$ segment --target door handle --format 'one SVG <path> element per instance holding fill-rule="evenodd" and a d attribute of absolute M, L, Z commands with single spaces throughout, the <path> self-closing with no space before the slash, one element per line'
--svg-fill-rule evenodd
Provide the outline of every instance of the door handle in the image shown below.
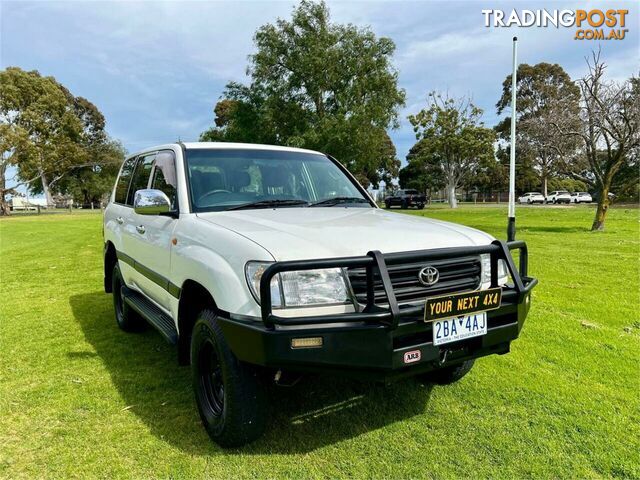
<path fill-rule="evenodd" d="M 117 217 L 116 220 L 118 224 L 123 224 L 124 222 L 124 221 L 123 217 Z"/>
<path fill-rule="evenodd" d="M 136 229 L 138 233 L 143 234 L 145 233 L 145 227 L 142 225 L 138 225 L 140 226 L 136 226 Z"/>

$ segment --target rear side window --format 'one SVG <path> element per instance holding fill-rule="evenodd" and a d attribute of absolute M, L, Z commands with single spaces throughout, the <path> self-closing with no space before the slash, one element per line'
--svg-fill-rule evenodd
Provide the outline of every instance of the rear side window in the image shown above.
<path fill-rule="evenodd" d="M 115 203 L 126 204 L 127 194 L 131 178 L 136 162 L 136 157 L 125 160 L 123 165 L 121 171 L 115 190 L 115 195 L 114 199 Z"/>
<path fill-rule="evenodd" d="M 155 157 L 155 154 L 140 157 L 136 166 L 128 193 L 126 205 L 132 206 L 135 193 L 138 190 L 145 189 L 148 187 L 150 175 Z"/>

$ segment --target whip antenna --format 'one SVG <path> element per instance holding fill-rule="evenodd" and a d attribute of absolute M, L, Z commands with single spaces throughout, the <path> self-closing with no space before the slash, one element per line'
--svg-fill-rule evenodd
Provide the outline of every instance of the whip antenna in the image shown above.
<path fill-rule="evenodd" d="M 517 71 L 517 37 L 513 37 L 513 62 L 512 85 L 512 98 L 511 121 L 510 144 L 510 157 L 509 180 L 508 224 L 507 229 L 507 240 L 511 241 L 515 240 L 516 229 L 515 220 L 515 165 L 516 143 L 516 93 Z"/>

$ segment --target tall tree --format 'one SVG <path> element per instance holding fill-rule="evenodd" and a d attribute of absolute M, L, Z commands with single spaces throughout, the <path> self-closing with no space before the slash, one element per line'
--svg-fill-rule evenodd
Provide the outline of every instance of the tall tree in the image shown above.
<path fill-rule="evenodd" d="M 36 71 L 24 71 L 16 67 L 9 67 L 0 73 L 0 146 L 2 154 L 0 194 L 4 211 L 6 206 L 5 195 L 20 185 L 26 185 L 33 191 L 44 194 L 48 205 L 52 203 L 58 182 L 75 169 L 97 165 L 95 151 L 110 143 L 105 131 L 105 119 L 94 104 L 81 97 L 75 97 L 52 77 L 43 77 Z M 18 181 L 8 188 L 5 179 L 6 169 L 11 163 L 17 167 Z"/>
<path fill-rule="evenodd" d="M 0 215 L 8 215 L 10 212 L 9 206 L 6 200 L 7 195 L 14 194 L 16 190 L 15 189 L 19 186 L 15 179 L 10 179 L 11 185 L 7 186 L 7 177 L 8 167 L 15 164 L 16 160 L 15 154 L 18 149 L 27 143 L 28 137 L 26 131 L 18 126 L 6 122 L 0 122 Z"/>
<path fill-rule="evenodd" d="M 254 37 L 257 52 L 251 56 L 248 71 L 251 81 L 249 85 L 229 83 L 221 100 L 216 107 L 216 126 L 203 134 L 204 139 L 273 143 L 321 150 L 338 158 L 356 175 L 374 185 L 397 172 L 398 165 L 396 159 L 389 160 L 389 138 L 385 130 L 398 126 L 398 108 L 404 105 L 405 93 L 398 86 L 398 74 L 390 62 L 396 46 L 389 38 L 377 37 L 370 29 L 333 23 L 326 4 L 304 0 L 294 9 L 290 20 L 281 19 L 259 28 Z"/>
<path fill-rule="evenodd" d="M 427 107 L 416 114 L 408 117 L 414 129 L 418 141 L 414 148 L 415 157 L 414 162 L 436 164 L 445 180 L 449 204 L 453 208 L 457 208 L 456 190 L 467 176 L 471 176 L 481 161 L 494 158 L 494 148 L 495 134 L 492 130 L 485 127 L 481 120 L 482 110 L 474 105 L 467 98 L 453 99 L 433 92 L 428 95 Z"/>
<path fill-rule="evenodd" d="M 108 195 L 112 190 L 117 175 L 126 153 L 124 148 L 120 142 L 112 140 L 106 140 L 88 148 L 89 163 L 77 166 L 60 178 L 56 186 L 56 191 L 63 195 L 71 196 L 74 201 L 85 205 L 105 202 Z"/>
<path fill-rule="evenodd" d="M 611 191 L 615 193 L 616 199 L 627 200 L 632 201 L 637 203 L 640 198 L 640 148 L 638 151 L 631 153 L 629 160 L 623 164 L 614 176 L 611 187 Z"/>
<path fill-rule="evenodd" d="M 79 137 L 81 130 L 81 123 L 69 103 L 65 92 L 53 78 L 40 76 L 38 72 L 26 72 L 12 66 L 0 73 L 0 118 L 2 123 L 8 126 L 14 135 L 20 130 L 26 134 L 28 140 L 17 145 L 10 158 L 17 163 L 19 175 L 25 182 L 32 184 L 35 180 L 39 180 L 48 204 L 54 200 L 50 191 L 51 168 L 63 169 L 74 157 L 73 142 Z"/>
<path fill-rule="evenodd" d="M 515 184 L 516 192 L 541 191 L 541 180 L 539 175 L 535 168 L 534 161 L 530 152 L 525 146 L 516 144 L 516 173 Z M 505 169 L 505 188 L 508 188 L 508 172 L 510 161 L 510 145 L 502 140 L 498 145 L 496 156 L 503 169 Z"/>
<path fill-rule="evenodd" d="M 473 176 L 467 182 L 469 188 L 478 189 L 484 194 L 505 191 L 508 185 L 508 167 L 495 158 L 484 157 L 479 163 Z"/>
<path fill-rule="evenodd" d="M 561 119 L 565 124 L 575 126 L 579 121 L 579 108 L 580 90 L 559 64 L 540 63 L 535 65 L 520 64 L 517 71 L 516 96 L 516 117 L 518 122 L 516 156 L 518 160 L 526 156 L 539 174 L 543 193 L 547 195 L 549 179 L 564 168 L 574 157 L 579 142 L 570 140 L 554 129 L 549 127 L 550 123 Z M 500 116 L 511 104 L 512 75 L 508 75 L 503 83 L 503 93 L 496 106 Z M 511 117 L 506 117 L 495 127 L 503 144 L 509 140 Z"/>
<path fill-rule="evenodd" d="M 398 177 L 400 187 L 404 189 L 415 189 L 431 197 L 433 192 L 442 189 L 447 185 L 441 168 L 439 163 L 435 157 L 429 156 L 421 155 L 421 144 L 418 142 L 412 147 L 407 155 L 407 165 L 400 170 Z"/>
<path fill-rule="evenodd" d="M 640 149 L 640 79 L 635 77 L 623 82 L 605 80 L 606 64 L 600 59 L 600 52 L 593 52 L 591 59 L 587 59 L 588 73 L 578 82 L 581 93 L 580 117 L 581 121 L 578 128 L 573 128 L 560 121 L 551 122 L 556 130 L 570 138 L 577 138 L 582 142 L 584 163 L 573 172 L 573 176 L 594 187 L 598 195 L 598 204 L 591 230 L 604 230 L 606 215 L 611 201 L 609 197 L 612 185 L 618 175 L 618 182 L 623 182 L 619 174 L 625 171 L 627 166 L 637 165 L 637 156 Z"/>

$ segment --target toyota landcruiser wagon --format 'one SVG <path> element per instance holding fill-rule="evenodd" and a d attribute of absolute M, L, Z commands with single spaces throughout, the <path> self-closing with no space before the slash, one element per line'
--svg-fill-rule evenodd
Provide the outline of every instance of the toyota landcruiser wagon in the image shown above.
<path fill-rule="evenodd" d="M 508 353 L 511 341 L 518 337 L 530 307 L 530 292 L 537 281 L 527 275 L 527 248 L 523 242 L 504 243 L 483 232 L 465 226 L 380 210 L 367 192 L 335 158 L 314 151 L 262 145 L 219 143 L 177 143 L 150 148 L 125 159 L 104 216 L 104 288 L 112 293 L 116 322 L 125 331 L 137 331 L 149 323 L 169 342 L 176 345 L 179 363 L 191 365 L 195 398 L 205 428 L 213 440 L 226 447 L 242 445 L 262 435 L 267 417 L 267 382 L 287 382 L 305 373 L 328 373 L 385 381 L 411 376 L 442 384 L 454 382 L 467 373 L 479 356 Z M 514 264 L 510 250 L 519 249 L 519 267 Z"/>

